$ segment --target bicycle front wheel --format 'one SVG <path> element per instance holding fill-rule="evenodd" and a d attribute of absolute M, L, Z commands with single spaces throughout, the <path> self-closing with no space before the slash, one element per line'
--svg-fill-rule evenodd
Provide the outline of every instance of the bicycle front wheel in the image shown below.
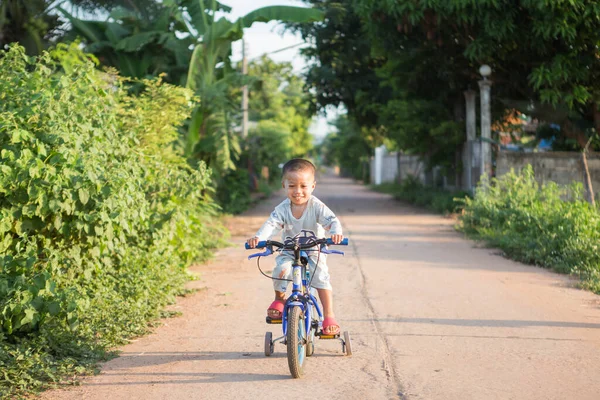
<path fill-rule="evenodd" d="M 287 352 L 289 369 L 293 378 L 300 378 L 304 372 L 304 363 L 306 356 L 307 335 L 306 333 L 304 321 L 304 313 L 299 306 L 295 306 L 290 308 L 287 319 Z"/>

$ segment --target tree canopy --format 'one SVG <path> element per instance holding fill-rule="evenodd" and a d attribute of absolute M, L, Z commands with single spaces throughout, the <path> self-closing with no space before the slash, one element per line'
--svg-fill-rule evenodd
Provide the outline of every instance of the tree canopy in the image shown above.
<path fill-rule="evenodd" d="M 377 51 L 382 51 L 391 60 L 400 58 L 413 61 L 412 80 L 418 87 L 457 95 L 480 78 L 476 72 L 481 64 L 489 64 L 493 69 L 494 97 L 499 103 L 497 117 L 501 116 L 504 108 L 519 108 L 539 118 L 562 124 L 564 134 L 576 137 L 580 145 L 585 145 L 587 134 L 571 122 L 583 119 L 600 130 L 600 115 L 598 111 L 598 76 L 600 69 L 597 44 L 600 40 L 600 3 L 589 0 L 560 2 L 541 0 L 499 1 L 485 0 L 474 2 L 461 0 L 447 1 L 412 1 L 380 2 L 360 0 L 353 3 L 362 19 Z"/>
<path fill-rule="evenodd" d="M 282 131 L 287 131 L 287 145 L 290 151 L 289 156 L 296 157 L 304 157 L 312 148 L 312 137 L 308 130 L 312 120 L 312 114 L 309 110 L 310 96 L 303 91 L 304 80 L 293 72 L 292 64 L 288 62 L 277 63 L 264 54 L 260 59 L 250 62 L 248 68 L 248 75 L 258 79 L 249 92 L 249 120 L 258 122 L 267 120 L 271 121 L 271 127 L 280 126 Z"/>
<path fill-rule="evenodd" d="M 464 90 L 477 88 L 477 81 L 481 79 L 477 69 L 483 64 L 489 64 L 493 71 L 492 103 L 494 120 L 502 119 L 507 111 L 517 109 L 542 121 L 559 124 L 561 128 L 557 135 L 571 138 L 582 148 L 592 133 L 600 130 L 598 44 L 600 40 L 600 3 L 589 0 L 551 2 L 544 0 L 499 1 L 440 0 L 420 1 L 409 0 L 387 1 L 364 0 L 306 0 L 313 6 L 324 11 L 326 16 L 322 23 L 294 27 L 315 45 L 304 54 L 317 61 L 307 74 L 308 86 L 317 93 L 315 109 L 323 109 L 329 105 L 345 104 L 349 117 L 362 126 L 376 126 L 382 134 L 395 141 L 402 150 L 422 154 L 434 164 L 453 163 L 455 150 L 464 139 Z"/>

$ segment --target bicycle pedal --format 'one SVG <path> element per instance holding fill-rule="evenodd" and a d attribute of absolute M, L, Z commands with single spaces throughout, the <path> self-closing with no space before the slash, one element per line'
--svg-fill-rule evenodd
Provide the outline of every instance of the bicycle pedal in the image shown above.
<path fill-rule="evenodd" d="M 335 339 L 339 338 L 340 335 L 339 334 L 333 335 L 326 335 L 321 333 L 316 335 L 317 336 L 321 339 Z"/>
<path fill-rule="evenodd" d="M 274 319 L 270 317 L 267 316 L 266 319 L 266 323 L 269 324 L 282 324 L 282 319 Z"/>

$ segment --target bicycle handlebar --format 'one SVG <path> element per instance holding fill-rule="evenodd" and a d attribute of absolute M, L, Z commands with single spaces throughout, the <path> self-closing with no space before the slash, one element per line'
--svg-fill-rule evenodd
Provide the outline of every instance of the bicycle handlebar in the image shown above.
<path fill-rule="evenodd" d="M 279 248 L 286 248 L 286 246 L 286 245 L 280 242 L 267 240 L 268 241 L 259 241 L 255 248 L 251 248 L 246 242 L 245 247 L 247 250 L 258 249 L 264 248 L 271 245 L 275 246 Z M 316 245 L 324 244 L 328 245 L 337 245 L 330 239 L 332 238 L 326 238 L 328 239 L 322 238 L 324 239 L 318 239 L 311 243 L 305 244 L 300 245 L 300 249 L 304 250 L 315 246 Z M 344 238 L 341 243 L 336 244 L 339 245 L 348 245 L 349 243 L 348 238 Z M 287 249 L 294 249 L 288 246 Z"/>

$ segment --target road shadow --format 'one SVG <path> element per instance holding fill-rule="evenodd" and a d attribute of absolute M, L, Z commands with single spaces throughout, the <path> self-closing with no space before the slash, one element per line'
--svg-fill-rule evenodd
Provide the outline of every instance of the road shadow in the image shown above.
<path fill-rule="evenodd" d="M 96 382 L 90 382 L 85 384 L 85 386 L 109 386 L 138 385 L 185 384 L 187 385 L 195 383 L 230 383 L 287 380 L 293 379 L 290 375 L 278 374 L 239 373 L 220 373 L 204 372 L 194 373 L 190 372 L 140 373 L 135 373 L 129 372 L 125 375 L 132 377 L 134 376 L 145 377 L 165 377 L 165 379 L 158 379 L 134 381 Z M 122 377 L 124 374 L 107 372 L 102 374 L 104 376 Z M 179 377 L 189 377 L 189 379 L 176 379 Z"/>
<path fill-rule="evenodd" d="M 151 352 L 121 353 L 118 358 L 111 361 L 108 371 L 144 367 L 155 365 L 171 364 L 181 362 L 208 361 L 216 361 L 258 359 L 267 359 L 263 352 L 216 352 L 211 351 L 191 352 L 170 352 Z M 283 351 L 277 351 L 270 356 L 269 359 L 280 359 L 284 360 L 288 357 L 285 352 L 285 347 L 282 347 Z M 318 358 L 339 357 L 340 355 L 316 351 L 312 358 Z"/>

